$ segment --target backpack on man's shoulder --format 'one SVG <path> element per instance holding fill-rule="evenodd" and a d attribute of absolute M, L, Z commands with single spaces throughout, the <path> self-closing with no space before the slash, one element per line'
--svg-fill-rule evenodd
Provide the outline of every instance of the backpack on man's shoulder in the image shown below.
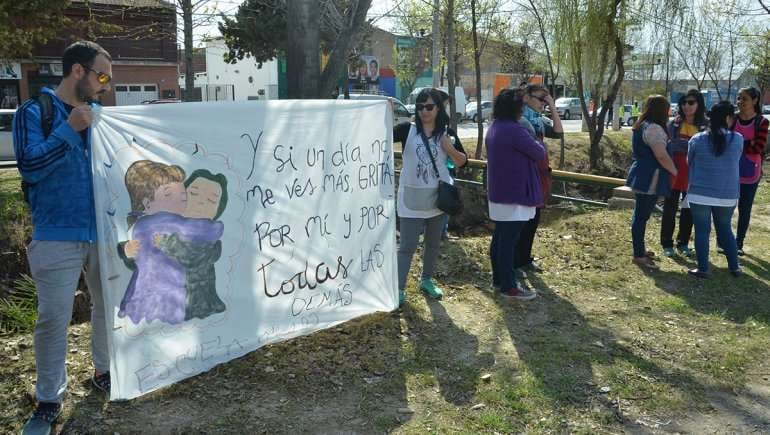
<path fill-rule="evenodd" d="M 51 132 L 54 119 L 54 107 L 52 98 L 49 94 L 41 93 L 34 98 L 40 107 L 41 115 L 41 126 L 44 138 L 47 139 Z M 29 205 L 29 188 L 31 184 L 22 179 L 21 182 L 21 187 L 24 201 Z"/>

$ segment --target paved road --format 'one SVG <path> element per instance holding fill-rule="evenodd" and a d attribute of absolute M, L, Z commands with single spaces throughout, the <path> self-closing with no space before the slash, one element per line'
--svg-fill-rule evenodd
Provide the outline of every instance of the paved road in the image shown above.
<path fill-rule="evenodd" d="M 477 126 L 474 122 L 467 121 L 458 125 L 458 136 L 462 138 L 477 137 Z M 581 132 L 581 120 L 569 120 L 567 121 L 562 121 L 565 132 Z M 485 129 L 484 131 L 486 134 L 486 130 L 488 126 L 487 122 L 484 123 Z"/>

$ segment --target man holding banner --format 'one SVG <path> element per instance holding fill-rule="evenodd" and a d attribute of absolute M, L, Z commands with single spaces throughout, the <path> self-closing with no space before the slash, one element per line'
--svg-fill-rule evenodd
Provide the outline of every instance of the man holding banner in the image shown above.
<path fill-rule="evenodd" d="M 97 389 L 110 391 L 109 358 L 96 242 L 97 236 L 91 166 L 91 141 L 89 127 L 94 119 L 90 100 L 110 89 L 111 73 L 111 57 L 103 48 L 93 42 L 81 41 L 68 46 L 63 53 L 63 80 L 56 91 L 44 88 L 40 97 L 26 101 L 17 111 L 13 126 L 14 149 L 31 210 L 34 229 L 28 249 L 28 262 L 37 288 L 38 314 L 34 337 L 37 376 L 36 387 L 37 407 L 23 428 L 23 434 L 48 434 L 61 411 L 61 402 L 67 386 L 66 358 L 67 348 L 67 328 L 72 315 L 74 297 L 82 269 L 86 271 L 86 280 L 92 299 L 92 352 L 95 370 L 92 380 Z"/>

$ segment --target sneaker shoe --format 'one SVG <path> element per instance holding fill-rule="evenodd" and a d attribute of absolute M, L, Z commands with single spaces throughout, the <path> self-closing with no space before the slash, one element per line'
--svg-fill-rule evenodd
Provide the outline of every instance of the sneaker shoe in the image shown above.
<path fill-rule="evenodd" d="M 745 254 L 744 250 L 742 248 L 738 248 L 737 251 L 737 255 L 740 256 L 744 256 Z"/>
<path fill-rule="evenodd" d="M 521 268 L 517 268 L 513 270 L 514 274 L 517 278 L 518 279 L 526 279 L 527 277 L 527 273 Z"/>
<path fill-rule="evenodd" d="M 443 291 L 438 287 L 434 283 L 432 279 L 426 279 L 421 281 L 420 286 L 421 290 L 428 294 L 431 298 L 436 299 L 441 299 L 443 296 Z"/>
<path fill-rule="evenodd" d="M 668 248 L 663 248 L 663 255 L 666 257 L 673 257 L 675 256 L 675 252 L 673 248 L 667 247 Z"/>
<path fill-rule="evenodd" d="M 536 298 L 537 294 L 535 291 L 522 288 L 511 288 L 509 289 L 501 290 L 499 294 L 503 297 L 516 299 L 524 301 L 528 301 Z"/>
<path fill-rule="evenodd" d="M 717 253 L 724 255 L 726 255 L 726 251 L 722 248 L 721 247 L 717 247 Z"/>
<path fill-rule="evenodd" d="M 107 394 L 110 394 L 111 380 L 109 371 L 101 374 L 92 376 L 91 380 L 93 385 L 99 390 Z"/>
<path fill-rule="evenodd" d="M 686 245 L 682 245 L 677 247 L 677 249 L 681 255 L 682 255 L 686 257 L 693 257 L 695 253 L 693 249 L 690 248 Z"/>
<path fill-rule="evenodd" d="M 530 262 L 522 268 L 536 273 L 542 273 L 543 269 L 533 260 Z"/>
<path fill-rule="evenodd" d="M 399 290 L 399 307 L 400 307 L 405 303 L 406 299 L 406 295 L 404 290 Z"/>
<path fill-rule="evenodd" d="M 61 413 L 61 404 L 50 402 L 39 402 L 35 410 L 22 429 L 22 435 L 47 435 L 51 433 L 53 425 Z"/>
<path fill-rule="evenodd" d="M 695 277 L 702 279 L 706 279 L 710 278 L 708 272 L 704 272 L 699 270 L 697 268 L 688 270 L 688 274 Z"/>
<path fill-rule="evenodd" d="M 658 270 L 659 267 L 650 257 L 644 256 L 642 257 L 634 257 L 632 261 L 638 266 L 647 269 L 654 270 Z"/>
<path fill-rule="evenodd" d="M 730 274 L 734 277 L 738 278 L 739 277 L 743 274 L 742 269 L 738 268 L 740 269 L 732 270 L 730 270 Z"/>

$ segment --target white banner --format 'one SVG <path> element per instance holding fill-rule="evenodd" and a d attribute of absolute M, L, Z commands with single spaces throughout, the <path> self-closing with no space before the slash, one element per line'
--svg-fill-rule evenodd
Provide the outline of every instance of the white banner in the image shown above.
<path fill-rule="evenodd" d="M 95 197 L 101 269 L 107 316 L 112 382 L 111 400 L 130 399 L 199 373 L 272 342 L 307 334 L 371 312 L 394 310 L 398 304 L 396 257 L 392 117 L 386 101 L 289 101 L 168 104 L 101 108 L 92 131 Z"/>

